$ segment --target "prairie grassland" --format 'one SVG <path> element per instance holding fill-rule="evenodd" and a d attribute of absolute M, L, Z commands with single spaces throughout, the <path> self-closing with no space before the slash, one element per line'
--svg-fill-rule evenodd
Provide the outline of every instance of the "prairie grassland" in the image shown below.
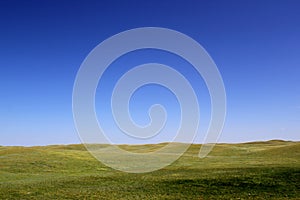
<path fill-rule="evenodd" d="M 238 144 L 218 144 L 206 158 L 202 159 L 198 158 L 199 145 L 193 144 L 182 157 L 166 168 L 149 173 L 139 174 L 131 174 L 118 171 L 105 166 L 98 161 L 81 145 L 59 145 L 35 147 L 12 147 L 0 146 L 0 199 L 300 199 L 300 142 L 294 142 L 274 140 L 266 142 L 257 142 Z M 120 147 L 130 151 L 141 152 L 152 151 L 159 148 L 165 144 L 143 145 L 132 146 L 124 145 Z"/>

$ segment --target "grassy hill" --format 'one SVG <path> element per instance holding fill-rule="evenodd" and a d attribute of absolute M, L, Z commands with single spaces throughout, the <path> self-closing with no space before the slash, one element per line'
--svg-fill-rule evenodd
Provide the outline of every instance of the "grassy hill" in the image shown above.
<path fill-rule="evenodd" d="M 88 153 L 83 145 L 69 145 L 63 146 L 59 145 L 35 147 L 10 147 L 0 146 L 0 199 L 300 199 L 300 142 L 273 140 L 273 141 L 236 144 L 218 144 L 206 158 L 202 159 L 198 158 L 199 145 L 192 145 L 184 155 L 170 166 L 154 172 L 143 174 L 130 174 L 114 170 L 103 165 Z M 121 148 L 137 152 L 153 151 L 165 144 L 134 146 L 123 145 Z"/>

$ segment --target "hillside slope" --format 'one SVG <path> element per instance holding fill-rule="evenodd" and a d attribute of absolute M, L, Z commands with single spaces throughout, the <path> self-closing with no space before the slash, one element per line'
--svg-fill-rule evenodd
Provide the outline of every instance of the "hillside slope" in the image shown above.
<path fill-rule="evenodd" d="M 58 145 L 35 147 L 0 147 L 0 199 L 231 199 L 254 199 L 300 199 L 300 142 L 276 141 L 236 144 L 218 144 L 206 158 L 202 159 L 198 158 L 199 145 L 192 145 L 182 157 L 166 168 L 154 172 L 143 174 L 130 174 L 117 171 L 107 167 L 90 155 L 83 145 L 68 145 L 64 146 Z M 166 144 L 159 144 L 155 145 L 140 145 L 132 146 L 124 145 L 120 147 L 130 151 L 141 152 L 152 151 L 161 147 Z"/>

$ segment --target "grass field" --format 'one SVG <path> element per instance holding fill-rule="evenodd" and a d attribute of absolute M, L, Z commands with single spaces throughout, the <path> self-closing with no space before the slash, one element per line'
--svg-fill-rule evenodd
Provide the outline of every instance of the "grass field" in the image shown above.
<path fill-rule="evenodd" d="M 206 159 L 197 158 L 200 145 L 192 145 L 186 153 L 178 160 L 168 167 L 154 172 L 142 174 L 130 174 L 114 170 L 103 165 L 90 155 L 85 149 L 83 145 L 28 147 L 8 147 L 0 146 L 0 199 L 300 199 L 300 142 L 275 141 L 235 144 L 218 144 Z M 140 147 L 144 150 L 158 148 L 161 144 L 156 145 L 134 146 L 124 146 L 122 147 L 136 152 Z"/>

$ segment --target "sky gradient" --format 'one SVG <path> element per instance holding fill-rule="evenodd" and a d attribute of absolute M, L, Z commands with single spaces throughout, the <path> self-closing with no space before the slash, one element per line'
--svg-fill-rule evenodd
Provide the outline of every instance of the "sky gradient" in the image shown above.
<path fill-rule="evenodd" d="M 0 145 L 38 145 L 80 143 L 73 120 L 72 111 L 72 90 L 77 71 L 85 58 L 94 47 L 107 38 L 122 31 L 140 27 L 164 27 L 179 31 L 193 38 L 203 46 L 213 59 L 218 67 L 225 85 L 227 96 L 227 116 L 220 142 L 240 142 L 271 139 L 300 140 L 300 11 L 300 2 L 296 0 L 273 1 L 269 0 L 247 1 L 115 1 L 0 1 L 0 141 Z M 107 102 L 99 101 L 109 92 L 114 80 L 130 67 L 147 62 L 161 62 L 176 67 L 182 63 L 184 73 L 194 83 L 200 102 L 201 119 L 199 136 L 195 142 L 203 141 L 203 133 L 209 121 L 209 97 L 204 83 L 181 59 L 162 52 L 150 51 L 136 52 L 116 61 L 104 78 L 105 86 L 99 86 L 96 97 L 97 115 L 105 116 L 107 129 L 113 123 L 108 119 L 110 115 Z M 134 95 L 132 102 L 133 118 L 140 124 L 147 123 L 147 115 L 143 114 L 154 101 L 165 104 L 171 118 L 169 131 L 172 132 L 178 120 L 177 102 L 172 95 L 162 88 L 148 86 Z M 121 71 L 120 65 L 126 66 Z"/>

